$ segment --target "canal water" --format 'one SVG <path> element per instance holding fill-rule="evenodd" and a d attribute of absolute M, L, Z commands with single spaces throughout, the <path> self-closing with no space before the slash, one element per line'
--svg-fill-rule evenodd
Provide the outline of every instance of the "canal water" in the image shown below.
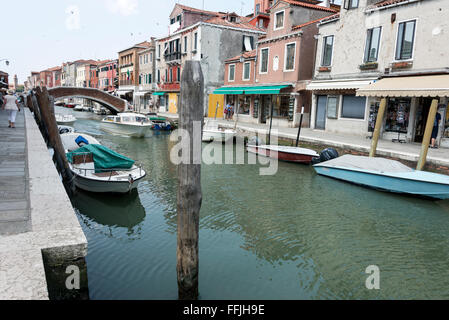
<path fill-rule="evenodd" d="M 278 173 L 273 176 L 259 176 L 259 165 L 202 165 L 203 202 L 200 216 L 199 269 L 200 299 L 449 299 L 449 202 L 418 199 L 375 191 L 317 176 L 311 166 L 283 163 L 279 163 Z M 142 163 L 147 171 L 147 176 L 136 192 L 128 195 L 97 195 L 79 191 L 72 200 L 89 244 L 87 259 L 90 299 L 177 299 L 176 262 L 176 204 L 177 170 L 168 158 L 172 144 L 167 134 L 152 134 L 143 140 L 109 135 L 102 132 L 99 125 L 99 117 L 89 113 L 75 113 L 79 120 L 74 124 L 77 130 L 95 135 L 105 145 Z M 368 276 L 365 271 L 371 264 L 380 268 L 380 290 L 368 290 L 364 284 Z"/>

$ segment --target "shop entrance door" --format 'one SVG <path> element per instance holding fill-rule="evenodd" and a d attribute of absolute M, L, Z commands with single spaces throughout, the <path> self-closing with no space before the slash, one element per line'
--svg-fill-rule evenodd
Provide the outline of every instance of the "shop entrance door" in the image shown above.
<path fill-rule="evenodd" d="M 315 129 L 319 129 L 323 130 L 325 129 L 326 117 L 326 112 L 327 96 L 322 95 L 317 97 L 316 120 L 315 123 Z"/>
<path fill-rule="evenodd" d="M 432 99 L 430 98 L 421 98 L 418 100 L 418 104 L 416 114 L 415 139 L 414 141 L 418 143 L 422 143 L 425 129 L 429 112 L 432 101 Z"/>
<path fill-rule="evenodd" d="M 262 95 L 261 97 L 262 101 L 261 118 L 261 123 L 266 123 L 266 120 L 269 115 L 270 115 L 271 99 L 271 95 Z"/>

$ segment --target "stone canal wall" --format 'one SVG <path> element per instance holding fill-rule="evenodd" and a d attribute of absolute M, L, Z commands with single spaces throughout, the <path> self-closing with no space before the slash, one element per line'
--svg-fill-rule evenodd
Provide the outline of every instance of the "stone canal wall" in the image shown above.
<path fill-rule="evenodd" d="M 31 228 L 9 234 L 0 235 L 0 299 L 31 299 L 35 300 L 50 299 L 88 299 L 87 276 L 85 258 L 87 251 L 87 241 L 78 221 L 74 210 L 50 155 L 47 146 L 35 121 L 30 111 L 25 108 L 26 148 L 28 171 L 30 220 Z M 69 276 L 77 272 L 67 273 L 65 271 L 78 269 L 80 273 L 80 290 L 67 290 L 66 282 Z"/>

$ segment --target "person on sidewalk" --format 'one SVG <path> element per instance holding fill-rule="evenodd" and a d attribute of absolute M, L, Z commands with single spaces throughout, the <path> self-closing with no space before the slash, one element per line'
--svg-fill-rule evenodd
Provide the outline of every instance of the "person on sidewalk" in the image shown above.
<path fill-rule="evenodd" d="M 8 90 L 7 94 L 3 99 L 3 105 L 2 109 L 7 110 L 9 114 L 9 119 L 8 117 L 9 123 L 9 128 L 15 128 L 15 120 L 18 110 L 20 113 L 20 106 L 14 94 L 13 90 Z"/>
<path fill-rule="evenodd" d="M 435 146 L 437 136 L 438 136 L 439 127 L 441 119 L 441 116 L 439 112 L 437 112 L 435 117 L 434 124 L 431 137 L 431 148 L 439 148 Z"/>

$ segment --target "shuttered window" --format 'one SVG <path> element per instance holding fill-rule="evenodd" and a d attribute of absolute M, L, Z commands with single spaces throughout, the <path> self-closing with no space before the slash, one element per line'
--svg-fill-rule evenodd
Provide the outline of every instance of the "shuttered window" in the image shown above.
<path fill-rule="evenodd" d="M 365 119 L 366 97 L 357 97 L 353 95 L 344 95 L 343 98 L 342 110 L 341 117 L 343 118 L 360 119 Z"/>

